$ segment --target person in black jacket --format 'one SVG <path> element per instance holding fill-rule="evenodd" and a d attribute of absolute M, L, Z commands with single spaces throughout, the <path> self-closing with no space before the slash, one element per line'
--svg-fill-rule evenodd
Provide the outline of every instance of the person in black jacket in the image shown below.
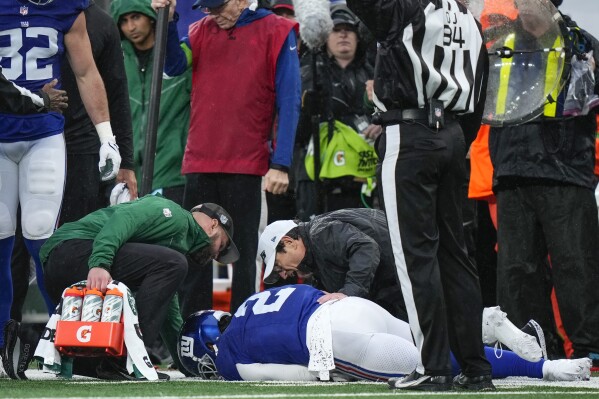
<path fill-rule="evenodd" d="M 62 90 L 54 89 L 54 87 L 57 83 L 57 79 L 43 86 L 41 91 L 34 93 L 9 81 L 2 73 L 2 67 L 0 67 L 0 113 L 18 113 L 22 114 L 42 112 L 49 110 L 61 112 L 67 108 L 67 99 L 66 91 Z"/>
<path fill-rule="evenodd" d="M 494 171 L 493 188 L 497 198 L 498 224 L 497 301 L 508 312 L 516 325 L 521 325 L 533 317 L 541 325 L 547 338 L 550 357 L 564 356 L 559 349 L 551 300 L 553 288 L 566 335 L 572 341 L 574 358 L 590 357 L 599 365 L 599 313 L 596 308 L 599 301 L 599 226 L 594 191 L 597 182 L 594 174 L 595 156 L 596 111 L 574 116 L 565 116 L 567 93 L 571 83 L 569 78 L 563 91 L 555 96 L 557 101 L 547 104 L 539 117 L 520 125 L 490 129 L 489 148 Z M 535 12 L 522 1 L 516 1 L 519 11 L 520 34 L 515 37 L 516 46 L 526 40 L 556 40 L 550 33 L 543 33 L 530 24 Z M 572 64 L 580 61 L 593 50 L 595 63 L 599 63 L 599 44 L 591 35 L 577 27 L 575 21 L 563 16 L 576 41 L 579 54 L 573 57 Z M 523 54 L 514 57 L 514 62 L 527 63 L 539 58 L 533 54 Z M 521 79 L 526 72 L 512 67 L 509 81 Z M 595 85 L 588 94 L 599 94 L 599 69 L 594 69 Z M 558 7 L 562 0 L 551 0 Z M 542 61 L 541 65 L 550 64 L 550 59 Z"/>
<path fill-rule="evenodd" d="M 273 284 L 281 278 L 285 279 L 295 274 L 309 279 L 314 286 L 329 293 L 321 298 L 322 302 L 347 296 L 357 296 L 372 300 L 398 318 L 407 319 L 401 296 L 401 292 L 397 276 L 384 212 L 374 209 L 359 208 L 340 210 L 316 216 L 309 222 L 295 222 L 291 220 L 285 220 L 274 222 L 266 227 L 260 238 L 258 252 L 265 264 L 264 283 Z"/>
<path fill-rule="evenodd" d="M 296 152 L 294 156 L 294 171 L 296 175 L 296 205 L 298 218 L 304 221 L 317 214 L 346 208 L 373 207 L 371 195 L 362 195 L 362 186 L 368 180 L 350 174 L 349 168 L 344 176 L 334 177 L 324 175 L 325 166 L 321 164 L 319 193 L 315 193 L 315 184 L 306 172 L 305 160 L 308 144 L 313 135 L 312 112 L 320 113 L 319 123 L 327 124 L 329 142 L 333 141 L 333 135 L 338 134 L 334 127 L 335 120 L 342 123 L 371 142 L 381 133 L 381 126 L 371 124 L 372 110 L 365 105 L 365 94 L 367 82 L 373 81 L 374 69 L 366 57 L 367 43 L 362 37 L 364 33 L 358 18 L 343 4 L 334 4 L 329 8 L 334 27 L 321 51 L 315 52 L 306 52 L 301 58 L 302 91 L 306 93 L 296 137 Z M 345 163 L 344 156 L 340 154 L 340 158 L 335 158 L 335 162 Z M 325 150 L 321 148 L 321 157 Z"/>
<path fill-rule="evenodd" d="M 453 388 L 471 390 L 494 390 L 491 377 L 491 367 L 485 356 L 481 338 L 482 300 L 476 267 L 468 257 L 464 240 L 462 206 L 467 143 L 479 129 L 485 102 L 488 57 L 480 25 L 460 0 L 347 0 L 347 5 L 368 27 L 378 44 L 374 81 L 374 102 L 379 112 L 372 120 L 385 127 L 376 144 L 380 169 L 377 178 L 387 218 L 396 266 L 415 342 L 421 354 L 421 362 L 413 373 L 404 379 L 390 379 L 389 384 L 392 389 L 445 391 Z M 461 367 L 462 373 L 452 380 L 450 358 L 450 349 Z"/>

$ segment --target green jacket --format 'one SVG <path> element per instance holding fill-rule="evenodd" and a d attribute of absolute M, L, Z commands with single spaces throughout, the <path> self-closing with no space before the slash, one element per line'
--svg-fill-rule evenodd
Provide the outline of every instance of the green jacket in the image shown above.
<path fill-rule="evenodd" d="M 71 239 L 88 239 L 94 241 L 92 253 L 88 262 L 89 267 L 101 267 L 109 270 L 116 253 L 123 244 L 130 242 L 151 244 L 163 246 L 184 254 L 192 253 L 210 244 L 210 239 L 194 219 L 191 213 L 172 201 L 160 196 L 147 195 L 137 200 L 97 210 L 75 222 L 64 224 L 51 236 L 41 248 L 40 257 L 42 264 L 46 262 L 52 249 L 62 242 Z"/>
<path fill-rule="evenodd" d="M 171 78 L 163 78 L 160 106 L 159 124 L 157 135 L 152 190 L 183 185 L 185 181 L 181 173 L 181 166 L 186 143 L 189 126 L 191 82 L 191 67 L 184 74 Z M 140 67 L 134 47 L 131 42 L 121 34 L 122 39 L 121 44 L 123 50 L 125 67 L 128 83 L 133 129 L 134 151 L 134 158 L 137 181 L 141 181 L 141 170 L 145 148 L 151 84 L 153 51 L 145 68 Z M 150 0 L 114 0 L 111 5 L 111 12 L 114 20 L 118 23 L 120 16 L 132 12 L 138 12 L 146 15 L 155 20 L 156 14 L 150 5 Z"/>

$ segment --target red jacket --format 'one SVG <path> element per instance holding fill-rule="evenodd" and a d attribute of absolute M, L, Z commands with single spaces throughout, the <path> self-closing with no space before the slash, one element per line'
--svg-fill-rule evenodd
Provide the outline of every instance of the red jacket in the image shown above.
<path fill-rule="evenodd" d="M 190 27 L 189 36 L 192 52 L 192 81 L 190 129 L 181 173 L 226 173 L 264 175 L 269 169 L 269 142 L 275 111 L 275 75 L 277 59 L 282 46 L 294 25 L 292 21 L 269 15 L 243 26 L 226 31 L 219 28 L 212 18 L 204 18 Z"/>

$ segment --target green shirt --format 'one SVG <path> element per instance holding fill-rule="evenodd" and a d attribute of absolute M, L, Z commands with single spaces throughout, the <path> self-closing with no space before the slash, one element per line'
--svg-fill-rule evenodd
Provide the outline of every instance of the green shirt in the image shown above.
<path fill-rule="evenodd" d="M 160 196 L 147 195 L 137 200 L 98 210 L 75 222 L 64 224 L 53 234 L 41 248 L 40 255 L 42 263 L 47 262 L 50 252 L 61 242 L 72 239 L 86 239 L 93 240 L 93 250 L 88 262 L 89 267 L 102 267 L 109 270 L 117 251 L 124 243 L 131 242 L 151 244 L 163 246 L 184 254 L 192 253 L 210 244 L 210 239 L 195 220 L 191 213 L 172 201 Z"/>

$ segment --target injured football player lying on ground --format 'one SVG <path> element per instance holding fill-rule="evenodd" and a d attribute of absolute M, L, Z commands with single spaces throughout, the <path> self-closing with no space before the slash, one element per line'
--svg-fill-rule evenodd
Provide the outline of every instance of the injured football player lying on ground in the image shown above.
<path fill-rule="evenodd" d="M 409 324 L 392 316 L 377 304 L 362 298 L 350 297 L 319 304 L 317 299 L 326 294 L 308 285 L 290 285 L 260 292 L 249 297 L 232 317 L 229 313 L 213 310 L 198 312 L 188 317 L 181 331 L 179 345 L 179 354 L 182 364 L 191 374 L 208 379 L 217 378 L 252 381 L 261 380 L 309 381 L 334 379 L 384 381 L 410 374 L 420 362 L 420 355 L 412 340 Z M 485 347 L 485 353 L 492 366 L 493 379 L 511 376 L 524 376 L 554 381 L 586 380 L 590 378 L 591 359 L 575 359 L 549 360 L 542 358 L 542 351 L 536 338 L 516 328 L 498 308 L 486 308 L 483 315 L 483 339 L 489 344 L 499 340 L 502 344 L 518 351 L 517 353 L 496 347 Z M 460 367 L 452 357 L 454 376 L 460 373 Z"/>

